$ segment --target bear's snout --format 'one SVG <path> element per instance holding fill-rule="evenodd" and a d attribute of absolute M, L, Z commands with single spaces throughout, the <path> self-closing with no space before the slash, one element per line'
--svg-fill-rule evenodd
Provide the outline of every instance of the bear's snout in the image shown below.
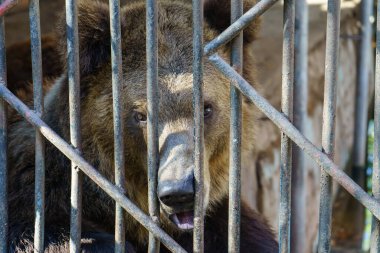
<path fill-rule="evenodd" d="M 161 205 L 161 209 L 164 213 L 176 227 L 182 230 L 193 229 L 193 216 L 195 190 L 194 187 L 194 166 L 192 157 L 193 151 L 192 139 L 188 131 L 172 131 L 166 133 L 160 151 L 160 164 L 158 173 L 157 194 Z"/>
<path fill-rule="evenodd" d="M 163 211 L 164 210 L 171 222 L 173 222 L 176 227 L 182 230 L 188 230 L 193 228 L 193 224 L 194 214 L 193 210 L 194 206 L 194 177 L 192 172 L 180 178 L 173 178 L 173 180 L 168 180 L 158 183 L 158 196 L 160 200 Z M 189 170 L 193 172 L 193 169 Z"/>
<path fill-rule="evenodd" d="M 179 179 L 167 180 L 163 182 L 159 183 L 158 192 L 158 196 L 161 202 L 172 209 L 178 209 L 178 210 L 186 208 L 192 208 L 194 199 L 194 177 L 192 172 L 188 175 Z"/>
<path fill-rule="evenodd" d="M 190 169 L 184 170 L 190 173 L 185 173 L 175 176 L 172 173 L 172 177 L 162 181 L 160 179 L 158 182 L 158 189 L 157 193 L 161 204 L 162 209 L 172 223 L 178 228 L 182 230 L 188 230 L 193 228 L 194 208 L 194 186 L 193 165 Z"/>

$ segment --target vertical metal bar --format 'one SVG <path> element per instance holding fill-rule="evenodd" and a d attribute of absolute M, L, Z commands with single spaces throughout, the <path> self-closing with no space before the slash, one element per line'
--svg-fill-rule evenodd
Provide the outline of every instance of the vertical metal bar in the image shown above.
<path fill-rule="evenodd" d="M 35 222 L 34 245 L 34 252 L 39 253 L 44 252 L 44 222 L 45 214 L 44 210 L 45 202 L 45 142 L 41 133 L 36 128 L 35 165 Z M 33 80 L 34 108 L 36 114 L 42 117 L 43 113 L 43 100 L 42 77 L 42 63 L 41 42 L 40 23 L 39 0 L 31 0 L 29 3 L 30 27 L 32 63 Z"/>
<path fill-rule="evenodd" d="M 8 236 L 8 209 L 7 186 L 7 125 L 7 117 L 5 101 L 2 99 L 0 99 L 0 214 L 0 252 L 7 252 Z M 0 78 L 6 87 L 7 82 L 6 71 L 6 57 L 5 40 L 4 21 L 4 17 L 0 15 Z M 4 0 L 0 0 L 0 4 L 4 2 Z"/>
<path fill-rule="evenodd" d="M 356 94 L 355 117 L 355 123 L 354 146 L 353 154 L 354 172 L 354 179 L 357 179 L 357 183 L 363 187 L 365 182 L 365 174 L 366 152 L 367 134 L 368 112 L 369 96 L 368 98 L 370 65 L 372 29 L 370 20 L 372 16 L 373 0 L 361 0 L 361 35 L 359 56 L 358 69 L 358 74 Z"/>
<path fill-rule="evenodd" d="M 157 1 L 153 0 L 146 0 L 146 22 L 147 38 L 146 42 L 147 66 L 147 102 L 148 116 L 147 120 L 148 148 L 148 190 L 149 212 L 151 217 L 155 223 L 159 224 L 159 204 L 157 194 L 157 177 L 159 162 L 159 152 L 158 129 L 158 70 L 158 51 L 157 47 L 158 43 L 157 32 L 157 26 L 158 20 L 157 11 Z M 151 253 L 159 252 L 160 248 L 160 242 L 150 232 L 149 237 L 149 246 L 148 251 Z"/>
<path fill-rule="evenodd" d="M 242 125 L 241 116 L 241 95 L 239 90 L 235 86 L 231 85 L 230 90 L 230 112 L 231 116 L 230 121 L 230 148 L 229 181 L 229 197 L 228 242 L 228 252 L 240 252 L 240 226 L 241 192 L 241 129 Z M 242 32 L 232 41 L 231 62 L 232 66 L 238 73 L 242 74 L 243 58 L 243 34 Z M 233 22 L 243 15 L 243 0 L 231 0 L 231 24 Z"/>
<path fill-rule="evenodd" d="M 325 71 L 325 87 L 324 94 L 323 117 L 322 142 L 322 149 L 332 160 L 334 156 L 335 119 L 336 101 L 337 69 L 338 69 L 339 55 L 340 16 L 340 0 L 328 0 L 327 21 L 326 44 Z M 332 193 L 332 178 L 322 169 L 320 182 L 321 186 L 320 206 L 319 229 L 318 253 L 330 252 L 331 223 Z"/>
<path fill-rule="evenodd" d="M 291 122 L 293 117 L 293 93 L 294 71 L 294 33 L 295 11 L 295 7 L 294 0 L 284 0 L 283 43 L 282 80 L 282 96 L 281 107 L 284 114 Z M 290 251 L 290 229 L 291 207 L 291 179 L 292 157 L 292 142 L 282 131 L 281 136 L 281 157 L 280 180 L 280 200 L 279 223 L 279 240 L 280 252 L 285 253 Z"/>
<path fill-rule="evenodd" d="M 204 253 L 204 205 L 203 201 L 204 183 L 204 111 L 203 88 L 203 10 L 203 0 L 192 0 L 193 12 L 193 98 L 194 120 L 194 160 L 195 168 L 194 172 L 195 184 L 194 234 L 193 248 L 193 252 L 198 253 Z"/>
<path fill-rule="evenodd" d="M 120 12 L 120 0 L 109 0 L 110 12 L 110 20 L 111 42 L 111 54 L 112 76 L 113 104 L 114 135 L 114 148 L 115 184 L 120 188 L 122 192 L 125 192 L 125 169 L 124 146 L 124 126 L 122 114 L 122 84 L 123 86 L 122 77 L 122 60 L 121 37 Z M 125 253 L 125 230 L 124 209 L 116 202 L 115 213 L 115 253 Z"/>
<path fill-rule="evenodd" d="M 295 4 L 295 64 L 294 93 L 293 118 L 295 127 L 303 134 L 305 131 L 305 122 L 307 115 L 308 77 L 308 6 L 306 0 L 297 0 Z M 297 145 L 293 144 L 293 164 L 291 184 L 292 201 L 291 202 L 291 252 L 306 252 L 306 248 L 304 237 L 305 233 L 306 215 L 305 209 L 306 203 L 305 176 L 305 154 Z"/>
<path fill-rule="evenodd" d="M 80 87 L 79 64 L 79 52 L 78 29 L 78 9 L 76 0 L 66 0 L 66 14 L 67 36 L 67 51 L 69 92 L 70 118 L 70 137 L 72 145 L 79 153 L 81 149 L 80 126 Z M 71 185 L 71 210 L 70 233 L 70 253 L 80 253 L 81 226 L 82 202 L 82 174 L 79 170 L 74 162 L 72 162 Z"/>
<path fill-rule="evenodd" d="M 373 164 L 372 187 L 372 191 L 375 198 L 380 202 L 380 0 L 377 0 L 377 23 L 376 28 L 376 60 L 375 83 L 375 99 L 374 106 L 375 104 L 374 113 L 374 160 Z M 370 242 L 371 246 L 370 253 L 376 253 L 380 252 L 380 221 L 373 216 L 373 223 L 371 238 Z"/>
<path fill-rule="evenodd" d="M 353 153 L 353 170 L 352 177 L 358 185 L 365 188 L 366 184 L 366 167 L 368 118 L 369 93 L 370 77 L 370 66 L 372 63 L 371 45 L 372 33 L 372 27 L 371 20 L 373 13 L 373 0 L 362 0 L 360 4 L 361 10 L 360 18 L 361 26 L 360 25 L 361 31 L 360 30 L 361 37 L 358 58 L 357 70 L 358 74 L 356 88 L 355 115 L 354 140 Z M 365 224 L 365 214 L 364 207 L 357 203 L 354 208 L 357 218 L 355 222 L 354 231 L 351 232 L 355 235 L 355 242 L 350 242 L 356 245 L 356 247 L 361 247 L 362 245 L 363 236 L 362 236 Z"/>

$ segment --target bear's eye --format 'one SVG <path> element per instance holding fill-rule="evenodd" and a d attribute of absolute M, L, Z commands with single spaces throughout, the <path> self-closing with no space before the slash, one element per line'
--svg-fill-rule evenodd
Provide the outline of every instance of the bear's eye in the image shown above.
<path fill-rule="evenodd" d="M 211 117 L 213 112 L 213 108 L 211 104 L 207 103 L 204 106 L 204 118 L 206 119 Z"/>
<path fill-rule="evenodd" d="M 140 112 L 134 112 L 134 118 L 137 123 L 141 124 L 145 124 L 147 120 L 147 116 L 144 114 Z"/>

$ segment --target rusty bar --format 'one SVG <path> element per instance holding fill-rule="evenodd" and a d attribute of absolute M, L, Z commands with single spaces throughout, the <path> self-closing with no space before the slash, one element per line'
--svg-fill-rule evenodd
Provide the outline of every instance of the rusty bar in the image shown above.
<path fill-rule="evenodd" d="M 147 109 L 148 113 L 147 122 L 148 148 L 147 146 L 148 156 L 148 190 L 149 212 L 150 216 L 154 222 L 159 225 L 159 218 L 160 212 L 157 191 L 157 177 L 159 162 L 158 122 L 158 54 L 157 47 L 158 43 L 157 32 L 157 25 L 158 21 L 157 12 L 157 1 L 153 0 L 146 0 L 146 25 L 147 35 L 146 44 L 147 66 Z M 150 232 L 149 237 L 149 245 L 148 252 L 153 253 L 159 252 L 160 248 L 159 242 Z"/>
<path fill-rule="evenodd" d="M 237 88 L 231 85 L 230 90 L 230 112 L 231 116 L 230 121 L 230 141 L 229 186 L 229 196 L 228 241 L 228 252 L 235 253 L 240 252 L 240 225 L 241 203 L 241 142 L 242 116 L 241 112 L 242 106 L 241 94 Z M 242 74 L 243 60 L 243 34 L 242 32 L 232 41 L 231 60 L 231 65 L 238 73 Z M 235 22 L 239 17 L 243 15 L 243 0 L 231 0 L 231 23 Z"/>
<path fill-rule="evenodd" d="M 283 40 L 282 76 L 282 91 L 281 108 L 284 115 L 291 121 L 293 117 L 293 96 L 294 74 L 294 38 L 295 6 L 294 0 L 284 0 Z M 280 252 L 283 253 L 290 252 L 290 230 L 291 208 L 291 182 L 292 160 L 292 143 L 288 136 L 287 137 L 283 131 L 281 134 L 281 154 L 280 177 L 280 192 L 279 227 L 279 242 Z"/>
<path fill-rule="evenodd" d="M 66 14 L 67 36 L 67 52 L 68 72 L 70 116 L 70 140 L 72 145 L 76 150 L 79 153 L 81 149 L 80 126 L 80 92 L 79 61 L 78 21 L 78 9 L 76 0 L 66 0 Z M 70 232 L 70 253 L 80 253 L 81 228 L 82 202 L 82 174 L 74 161 L 72 161 L 71 167 L 71 209 Z"/>
<path fill-rule="evenodd" d="M 114 139 L 114 149 L 115 183 L 121 192 L 125 193 L 125 176 L 124 141 L 124 121 L 122 115 L 122 87 L 123 83 L 122 74 L 122 60 L 121 37 L 120 12 L 120 0 L 109 0 L 110 12 L 110 20 L 111 42 L 111 54 L 112 76 L 113 106 Z M 115 211 L 115 253 L 125 253 L 125 230 L 124 209 L 116 202 Z"/>
<path fill-rule="evenodd" d="M 213 40 L 206 45 L 205 44 L 203 55 L 208 56 L 214 53 L 223 45 L 229 42 L 235 37 L 255 19 L 261 15 L 277 2 L 279 0 L 261 0 L 254 6 L 242 16 L 238 19 Z"/>
<path fill-rule="evenodd" d="M 322 138 L 322 151 L 333 161 L 334 153 L 335 127 L 336 98 L 337 80 L 337 74 L 339 58 L 339 45 L 340 23 L 340 1 L 332 0 L 328 0 L 327 20 L 326 43 L 325 70 L 325 81 L 324 96 L 323 115 Z M 332 179 L 327 171 L 322 171 L 320 181 L 321 190 L 320 197 L 319 222 L 318 253 L 326 252 L 330 252 L 331 228 L 332 204 Z"/>
<path fill-rule="evenodd" d="M 377 0 L 377 10 L 376 49 L 376 60 L 375 83 L 375 91 L 374 114 L 374 141 L 373 164 L 372 187 L 372 192 L 375 198 L 380 202 L 380 0 Z M 380 252 L 380 222 L 378 218 L 373 217 L 372 227 L 372 231 L 370 243 L 371 248 L 370 251 L 372 253 L 376 253 Z"/>
<path fill-rule="evenodd" d="M 0 99 L 0 213 L 3 215 L 0 215 L 0 252 L 8 252 L 8 213 L 7 174 L 8 176 L 7 167 L 7 110 L 5 102 L 3 99 Z M 6 57 L 5 40 L 4 17 L 0 16 L 0 79 L 4 86 L 8 85 L 7 84 Z M 0 2 L 4 3 L 4 1 L 0 0 Z"/>
<path fill-rule="evenodd" d="M 363 187 L 365 187 L 366 167 L 367 134 L 368 124 L 368 112 L 369 98 L 368 94 L 369 90 L 370 75 L 371 53 L 372 25 L 370 20 L 373 14 L 372 10 L 373 6 L 373 0 L 361 0 L 361 13 L 360 17 L 361 25 L 361 36 L 359 52 L 358 67 L 358 74 L 356 91 L 355 114 L 354 142 L 353 151 L 353 177 L 356 182 Z"/>
<path fill-rule="evenodd" d="M 76 149 L 66 142 L 45 123 L 41 119 L 35 112 L 31 110 L 5 87 L 4 82 L 0 82 L 0 97 L 6 100 L 15 110 L 31 124 L 36 127 L 37 127 L 41 134 L 68 158 L 76 164 L 81 171 L 82 171 L 112 198 L 117 202 L 135 219 L 149 231 L 153 233 L 155 237 L 159 238 L 167 248 L 173 252 L 185 253 L 186 251 L 167 234 L 130 200 L 129 200 L 119 188 L 110 182 L 85 160 L 78 153 Z"/>
<path fill-rule="evenodd" d="M 204 190 L 204 112 L 203 89 L 203 0 L 192 0 L 193 12 L 193 98 L 194 120 L 194 163 L 195 167 L 194 171 L 195 185 L 194 221 L 194 232 L 193 251 L 196 253 L 203 253 L 204 251 L 203 244 L 204 246 L 204 200 L 203 196 Z"/>
<path fill-rule="evenodd" d="M 320 166 L 338 183 L 369 210 L 375 217 L 380 218 L 380 202 L 370 196 L 336 165 L 334 163 L 326 154 L 321 151 L 296 129 L 294 125 L 283 114 L 279 112 L 264 98 L 258 94 L 256 90 L 227 63 L 216 54 L 214 54 L 208 58 L 215 67 L 228 78 L 236 81 L 232 82 L 241 92 L 245 96 L 250 100 L 283 132 L 305 152 Z"/>
<path fill-rule="evenodd" d="M 2 1 L 2 2 L 0 6 L 0 16 L 6 15 L 5 14 L 6 12 L 18 4 L 18 0 L 6 0 Z"/>
<path fill-rule="evenodd" d="M 294 88 L 293 121 L 294 125 L 301 133 L 305 133 L 305 126 L 307 114 L 308 80 L 307 74 L 308 70 L 308 6 L 306 0 L 297 0 L 295 4 L 295 67 L 294 71 L 295 75 L 294 82 Z M 291 207 L 291 252 L 306 252 L 305 237 L 306 216 L 305 207 L 306 207 L 305 182 L 306 175 L 305 160 L 305 155 L 298 146 L 293 143 L 292 152 L 293 166 L 291 180 L 291 192 L 292 196 Z"/>
<path fill-rule="evenodd" d="M 45 142 L 43 137 L 36 128 L 35 156 L 35 221 L 34 244 L 34 253 L 42 253 L 44 250 L 44 234 L 45 212 Z M 41 36 L 40 27 L 40 21 L 39 0 L 31 0 L 29 3 L 31 50 L 33 81 L 34 109 L 37 114 L 42 117 L 44 108 L 43 107 L 42 70 Z"/>

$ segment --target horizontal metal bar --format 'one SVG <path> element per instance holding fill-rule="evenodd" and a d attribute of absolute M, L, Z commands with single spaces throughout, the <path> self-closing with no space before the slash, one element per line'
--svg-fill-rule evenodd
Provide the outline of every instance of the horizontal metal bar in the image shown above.
<path fill-rule="evenodd" d="M 337 75 L 339 56 L 339 45 L 340 23 L 340 1 L 332 0 L 328 0 L 327 23 L 326 48 L 325 79 L 324 100 L 323 109 L 322 145 L 322 149 L 327 156 L 333 161 L 334 155 L 335 127 Z M 321 173 L 320 185 L 321 189 L 320 198 L 319 221 L 319 229 L 318 252 L 323 253 L 330 252 L 332 203 L 332 179 L 327 172 L 322 170 Z"/>
<path fill-rule="evenodd" d="M 218 36 L 210 42 L 204 47 L 203 54 L 206 56 L 210 55 L 216 52 L 218 48 L 232 40 L 235 37 L 245 28 L 256 18 L 257 18 L 261 15 L 277 2 L 279 0 L 261 0 L 254 6 L 242 16 L 238 19 L 226 29 Z"/>
<path fill-rule="evenodd" d="M 82 171 L 110 196 L 117 202 L 134 218 L 149 231 L 153 233 L 155 237 L 159 238 L 166 247 L 173 252 L 187 252 L 167 234 L 129 199 L 124 194 L 119 188 L 110 182 L 85 160 L 78 154 L 77 150 L 65 141 L 57 134 L 44 122 L 38 116 L 35 112 L 31 110 L 24 104 L 4 86 L 4 82 L 0 82 L 0 96 L 4 99 L 28 121 L 29 123 L 38 128 L 42 135 L 67 157 L 76 164 L 81 171 Z"/>
<path fill-rule="evenodd" d="M 34 244 L 34 252 L 42 253 L 44 250 L 44 236 L 45 214 L 45 142 L 43 137 L 36 128 L 35 143 L 35 221 Z M 42 68 L 41 38 L 40 25 L 40 21 L 39 0 L 30 0 L 29 4 L 30 26 L 30 32 L 31 42 L 33 85 L 34 107 L 35 112 L 42 118 L 44 108 L 43 107 Z"/>
<path fill-rule="evenodd" d="M 147 109 L 148 113 L 147 130 L 148 141 L 147 145 L 148 165 L 148 195 L 149 213 L 153 221 L 155 221 L 159 226 L 160 209 L 157 194 L 157 181 L 159 162 L 159 151 L 158 128 L 158 115 L 159 111 L 158 108 L 159 104 L 158 83 L 158 49 L 157 24 L 158 20 L 157 9 L 157 1 L 153 0 L 146 0 L 146 29 L 147 33 L 146 44 L 147 68 Z M 149 237 L 148 253 L 156 253 L 160 251 L 160 245 L 158 240 L 150 232 Z"/>
<path fill-rule="evenodd" d="M 367 208 L 375 217 L 380 218 L 380 202 L 369 195 L 360 187 L 336 165 L 334 163 L 327 155 L 322 152 L 303 135 L 299 132 L 289 120 L 281 113 L 276 110 L 267 100 L 257 93 L 255 89 L 227 63 L 221 58 L 215 54 L 209 57 L 209 59 L 214 66 L 229 79 L 233 81 L 232 83 L 266 115 L 272 122 L 278 126 L 280 130 L 286 134 L 290 138 L 333 178 L 338 183 Z"/>
<path fill-rule="evenodd" d="M 5 101 L 2 99 L 0 99 L 0 214 L 0 252 L 8 252 L 8 202 L 7 185 L 8 187 L 7 178 L 8 177 L 7 164 L 7 109 Z M 5 36 L 4 21 L 4 17 L 0 15 L 0 79 L 6 87 L 7 82 L 6 59 Z M 5 2 L 2 0 L 0 0 L 0 2 Z"/>

